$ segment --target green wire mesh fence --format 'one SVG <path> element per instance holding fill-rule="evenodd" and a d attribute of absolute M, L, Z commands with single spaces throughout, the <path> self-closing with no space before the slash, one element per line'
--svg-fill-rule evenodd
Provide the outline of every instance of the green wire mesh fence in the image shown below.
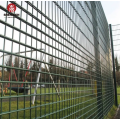
<path fill-rule="evenodd" d="M 0 78 L 0 118 L 5 119 L 10 118 L 14 119 L 33 118 L 40 118 L 44 119 L 55 118 L 66 118 L 70 119 L 79 118 L 104 118 L 114 103 L 114 92 L 112 74 L 112 67 L 109 32 L 108 25 L 103 9 L 100 2 L 78 1 L 80 2 L 64 1 L 33 1 L 15 1 L 0 1 L 0 13 L 2 17 L 0 19 Z M 12 9 L 15 4 L 17 10 L 13 12 L 16 9 Z M 8 9 L 8 4 L 10 7 L 11 12 Z"/>

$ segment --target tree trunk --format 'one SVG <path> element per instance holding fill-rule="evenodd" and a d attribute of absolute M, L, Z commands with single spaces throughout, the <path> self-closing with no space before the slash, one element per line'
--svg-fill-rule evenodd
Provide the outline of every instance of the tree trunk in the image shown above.
<path fill-rule="evenodd" d="M 67 89 L 68 87 L 68 81 L 69 79 L 67 77 Z"/>
<path fill-rule="evenodd" d="M 58 81 L 58 92 L 60 92 L 60 78 Z"/>

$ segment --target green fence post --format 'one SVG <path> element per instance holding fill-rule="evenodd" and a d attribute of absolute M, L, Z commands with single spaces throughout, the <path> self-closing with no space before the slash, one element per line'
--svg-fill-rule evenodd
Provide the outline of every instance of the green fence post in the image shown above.
<path fill-rule="evenodd" d="M 115 100 L 115 106 L 118 106 L 117 95 L 117 90 L 116 83 L 116 79 L 115 68 L 114 55 L 113 41 L 112 34 L 112 29 L 111 24 L 109 24 L 110 34 L 111 44 L 112 54 L 113 68 L 113 74 L 114 82 L 114 86 Z"/>

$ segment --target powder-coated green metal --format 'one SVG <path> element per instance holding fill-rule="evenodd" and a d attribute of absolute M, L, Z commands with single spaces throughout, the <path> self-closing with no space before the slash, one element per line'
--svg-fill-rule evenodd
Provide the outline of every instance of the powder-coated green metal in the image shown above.
<path fill-rule="evenodd" d="M 108 25 L 101 3 L 93 1 L 53 1 L 25 1 L 10 1 L 12 2 L 0 1 L 0 11 L 3 15 L 0 19 L 0 40 L 0 71 L 2 75 L 0 79 L 0 89 L 5 92 L 0 91 L 0 118 L 5 119 L 9 119 L 13 118 L 17 119 L 34 118 L 40 119 L 61 118 L 73 119 L 77 118 L 84 119 L 86 118 L 97 119 L 103 118 L 108 113 L 114 102 L 114 91 L 112 75 L 112 66 Z M 7 6 L 11 3 L 16 4 L 16 13 L 7 11 Z M 37 85 L 36 81 L 39 76 L 39 81 L 37 91 L 35 98 L 34 105 L 32 102 L 34 94 L 35 88 Z M 24 93 L 19 93 L 22 83 L 23 84 Z M 18 93 L 14 92 L 12 88 L 17 87 Z M 29 87 L 28 95 L 24 90 Z M 41 60 L 42 54 L 44 54 L 44 60 Z M 12 16 L 15 14 L 19 14 L 19 16 Z M 3 16 L 5 14 L 9 14 L 9 16 Z M 41 67 L 41 71 L 39 71 L 40 65 Z M 9 85 L 10 90 L 7 89 Z"/>
<path fill-rule="evenodd" d="M 118 108 L 117 94 L 117 92 L 116 79 L 115 69 L 115 65 L 114 58 L 115 58 L 114 55 L 113 40 L 112 35 L 113 37 L 112 32 L 112 27 L 110 23 L 109 27 L 110 31 L 111 42 L 112 54 L 113 68 L 113 74 L 114 82 L 114 86 L 115 100 L 115 104 Z"/>

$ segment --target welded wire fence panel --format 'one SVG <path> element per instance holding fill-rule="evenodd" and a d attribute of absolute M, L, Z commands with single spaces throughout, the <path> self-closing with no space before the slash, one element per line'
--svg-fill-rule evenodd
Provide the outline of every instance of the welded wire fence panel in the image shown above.
<path fill-rule="evenodd" d="M 108 25 L 105 15 L 100 2 L 78 1 L 80 2 L 64 1 L 48 1 L 30 1 L 25 2 L 17 1 L 5 2 L 1 1 L 0 4 L 0 44 L 0 92 L 0 118 L 38 118 L 67 118 L 71 119 L 78 118 L 103 118 L 108 112 L 112 106 L 114 101 L 112 70 L 110 50 L 110 43 Z M 16 11 L 12 12 L 15 10 L 14 6 L 16 6 Z M 8 7 L 9 4 L 10 10 Z"/>
<path fill-rule="evenodd" d="M 120 24 L 116 24 L 118 25 L 112 25 L 112 29 L 113 39 L 114 53 L 116 58 L 117 57 L 119 63 L 120 54 L 119 56 L 119 54 L 120 48 L 119 50 L 120 44 Z M 117 83 L 118 81 L 118 84 L 120 84 L 118 79 Z"/>
<path fill-rule="evenodd" d="M 111 28 L 112 34 L 113 44 L 114 58 L 114 65 L 115 63 L 114 67 L 115 65 L 114 75 L 116 78 L 116 82 L 114 83 L 117 83 L 113 85 L 117 86 L 120 86 L 120 76 L 119 78 L 120 74 L 119 70 L 120 68 L 120 64 L 119 60 L 120 56 L 119 51 L 120 51 L 119 46 L 120 48 L 120 24 L 115 24 L 117 25 L 112 25 Z M 117 95 L 117 91 L 115 86 L 115 103 L 118 107 Z"/>

